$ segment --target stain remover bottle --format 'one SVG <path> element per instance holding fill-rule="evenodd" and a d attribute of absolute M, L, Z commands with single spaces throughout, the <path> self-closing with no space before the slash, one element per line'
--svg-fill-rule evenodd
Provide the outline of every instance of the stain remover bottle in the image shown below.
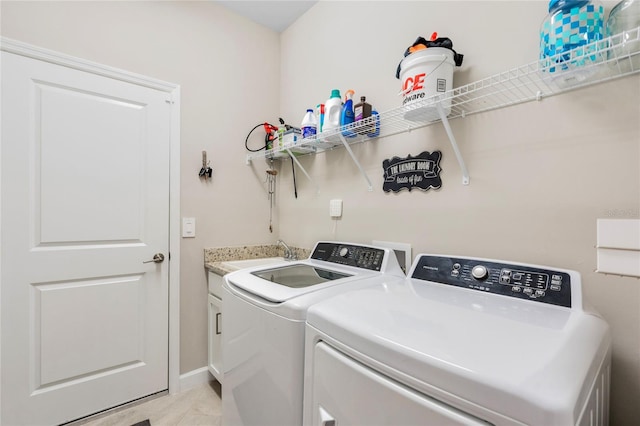
<path fill-rule="evenodd" d="M 352 96 L 355 92 L 350 89 L 345 94 L 345 102 L 342 108 L 340 120 L 340 125 L 343 126 L 354 123 L 355 119 Z M 342 134 L 346 137 L 354 137 L 357 135 L 351 130 L 343 129 Z"/>

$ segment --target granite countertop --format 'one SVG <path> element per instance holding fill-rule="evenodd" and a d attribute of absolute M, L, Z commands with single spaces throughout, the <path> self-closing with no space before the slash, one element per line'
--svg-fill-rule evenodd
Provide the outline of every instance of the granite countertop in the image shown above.
<path fill-rule="evenodd" d="M 280 245 L 257 245 L 255 246 L 239 246 L 229 247 L 207 248 L 204 251 L 204 265 L 206 269 L 220 275 L 224 275 L 229 272 L 221 263 L 228 261 L 252 259 L 275 257 L 284 257 L 284 248 Z M 290 247 L 299 260 L 308 258 L 310 254 L 310 250 L 296 247 Z"/>

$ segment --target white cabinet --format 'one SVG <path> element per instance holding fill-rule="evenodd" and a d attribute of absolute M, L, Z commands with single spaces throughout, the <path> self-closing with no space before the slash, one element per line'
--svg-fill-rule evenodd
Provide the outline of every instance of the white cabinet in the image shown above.
<path fill-rule="evenodd" d="M 222 383 L 223 379 L 222 358 L 222 313 L 221 309 L 222 301 L 222 287 L 223 277 L 212 272 L 208 272 L 209 289 L 208 302 L 208 369 L 218 382 Z"/>

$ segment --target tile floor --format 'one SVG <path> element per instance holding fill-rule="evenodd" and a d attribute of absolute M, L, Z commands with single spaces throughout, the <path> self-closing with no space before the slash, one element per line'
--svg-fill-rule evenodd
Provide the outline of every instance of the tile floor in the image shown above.
<path fill-rule="evenodd" d="M 166 395 L 90 420 L 83 422 L 77 422 L 78 425 L 87 426 L 129 426 L 144 420 L 149 419 L 151 426 L 221 426 L 221 390 L 220 385 L 217 381 L 213 381 L 187 390 L 174 395 Z"/>

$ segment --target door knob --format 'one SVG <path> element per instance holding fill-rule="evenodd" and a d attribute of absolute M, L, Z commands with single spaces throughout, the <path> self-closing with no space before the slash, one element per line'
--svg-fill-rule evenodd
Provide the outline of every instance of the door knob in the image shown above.
<path fill-rule="evenodd" d="M 157 263 L 161 263 L 163 262 L 165 258 L 163 254 L 161 253 L 157 253 L 153 256 L 152 260 L 144 261 L 142 262 L 145 263 L 150 263 L 152 262 Z"/>

